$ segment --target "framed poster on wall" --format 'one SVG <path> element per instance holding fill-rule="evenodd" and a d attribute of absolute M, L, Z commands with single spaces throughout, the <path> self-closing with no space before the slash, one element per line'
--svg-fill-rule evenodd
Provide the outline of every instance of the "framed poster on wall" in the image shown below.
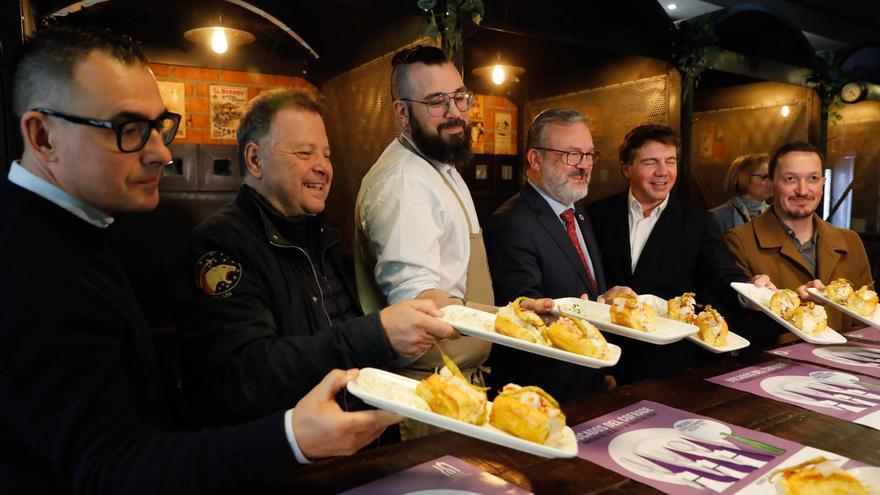
<path fill-rule="evenodd" d="M 181 124 L 178 128 L 176 138 L 186 138 L 186 126 L 187 118 L 185 110 L 185 85 L 183 82 L 157 81 L 161 97 L 168 111 L 182 115 Z"/>
<path fill-rule="evenodd" d="M 248 98 L 248 91 L 247 87 L 210 85 L 210 109 L 211 139 L 234 139 L 240 120 L 244 113 Z"/>

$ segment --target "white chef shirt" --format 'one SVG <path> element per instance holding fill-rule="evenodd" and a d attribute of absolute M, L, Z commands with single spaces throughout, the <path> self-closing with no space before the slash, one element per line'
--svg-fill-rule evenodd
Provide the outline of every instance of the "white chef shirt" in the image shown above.
<path fill-rule="evenodd" d="M 669 201 L 669 195 L 655 208 L 645 218 L 641 205 L 633 195 L 630 188 L 628 192 L 628 206 L 629 235 L 631 254 L 631 270 L 634 272 L 640 256 L 649 237 L 652 231 Z"/>
<path fill-rule="evenodd" d="M 440 176 L 438 169 L 454 187 L 465 208 L 475 233 L 481 231 L 471 196 L 467 186 L 455 167 L 440 163 L 437 169 L 425 160 L 412 152 L 395 139 L 389 145 L 363 179 L 356 203 L 359 221 L 357 228 L 362 230 L 377 261 L 373 274 L 379 288 L 390 304 L 412 299 L 428 289 L 441 289 L 456 297 L 463 297 L 467 282 L 466 275 L 470 253 L 469 236 L 467 220 L 456 197 Z"/>

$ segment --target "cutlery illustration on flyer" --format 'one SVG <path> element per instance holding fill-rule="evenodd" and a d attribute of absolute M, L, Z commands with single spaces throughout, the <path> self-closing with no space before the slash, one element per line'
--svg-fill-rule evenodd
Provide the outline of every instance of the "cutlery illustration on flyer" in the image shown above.
<path fill-rule="evenodd" d="M 573 427 L 578 441 L 579 457 L 670 494 L 710 494 L 777 495 L 778 470 L 788 469 L 810 460 L 823 457 L 842 469 L 850 471 L 864 483 L 872 486 L 880 482 L 880 468 L 868 467 L 844 457 L 767 434 L 725 423 L 718 420 L 650 401 L 641 401 L 632 405 Z"/>
<path fill-rule="evenodd" d="M 876 378 L 880 378 L 880 345 L 852 342 L 847 342 L 846 344 L 822 346 L 806 343 L 795 344 L 768 351 L 771 354 L 801 361 L 805 361 L 821 365 L 855 372 Z"/>

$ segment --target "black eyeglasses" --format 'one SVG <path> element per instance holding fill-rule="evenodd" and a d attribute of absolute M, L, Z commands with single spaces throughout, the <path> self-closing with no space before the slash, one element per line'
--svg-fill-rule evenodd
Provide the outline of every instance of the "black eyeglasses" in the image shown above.
<path fill-rule="evenodd" d="M 425 104 L 431 116 L 441 116 L 449 109 L 450 101 L 454 101 L 456 107 L 460 112 L 467 112 L 474 102 L 474 93 L 470 91 L 460 91 L 458 92 L 436 94 L 429 97 L 423 101 L 406 98 L 401 98 L 399 100 Z"/>
<path fill-rule="evenodd" d="M 591 164 L 597 163 L 599 158 L 600 153 L 596 150 L 585 152 L 560 150 L 542 147 L 535 147 L 534 149 L 546 151 L 551 151 L 563 154 L 567 165 L 572 166 L 576 166 L 582 163 L 585 157 L 590 159 Z"/>
<path fill-rule="evenodd" d="M 169 145 L 175 138 L 181 119 L 181 115 L 167 111 L 154 120 L 140 119 L 130 119 L 119 122 L 87 118 L 68 114 L 53 110 L 41 108 L 35 108 L 31 110 L 47 115 L 60 118 L 73 123 L 108 129 L 115 131 L 117 140 L 117 146 L 120 151 L 125 153 L 141 151 L 148 140 L 153 129 L 157 130 L 164 144 Z"/>
<path fill-rule="evenodd" d="M 762 181 L 766 181 L 770 180 L 770 178 L 768 174 L 750 174 L 751 177 L 757 177 L 761 179 Z"/>

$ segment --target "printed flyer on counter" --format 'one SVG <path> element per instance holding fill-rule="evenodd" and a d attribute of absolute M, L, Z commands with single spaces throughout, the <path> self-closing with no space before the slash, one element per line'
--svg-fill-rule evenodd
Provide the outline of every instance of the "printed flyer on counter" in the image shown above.
<path fill-rule="evenodd" d="M 855 338 L 870 341 L 880 342 L 880 328 L 871 327 L 867 327 L 849 332 L 845 334 L 846 337 L 850 338 Z"/>
<path fill-rule="evenodd" d="M 779 360 L 756 366 L 750 367 L 708 379 L 708 381 L 779 401 L 799 406 L 813 411 L 867 426 L 880 430 L 880 381 L 862 376 L 815 366 L 784 361 Z"/>
<path fill-rule="evenodd" d="M 768 351 L 768 353 L 783 357 L 804 361 L 860 373 L 880 379 L 880 345 L 852 342 L 847 342 L 846 344 L 821 346 L 808 343 L 800 343 Z"/>
<path fill-rule="evenodd" d="M 531 493 L 495 476 L 485 472 L 458 458 L 451 456 L 443 456 L 426 462 L 387 477 L 344 492 L 339 495 L 428 495 L 432 494 L 465 495 L 525 495 Z"/>
<path fill-rule="evenodd" d="M 836 454 L 805 446 L 771 435 L 733 425 L 651 401 L 642 401 L 630 406 L 573 427 L 579 446 L 578 456 L 632 479 L 648 485 L 669 494 L 706 494 L 777 495 L 777 477 L 776 472 L 822 456 L 857 477 L 863 484 L 880 487 L 880 468 L 869 467 Z"/>

